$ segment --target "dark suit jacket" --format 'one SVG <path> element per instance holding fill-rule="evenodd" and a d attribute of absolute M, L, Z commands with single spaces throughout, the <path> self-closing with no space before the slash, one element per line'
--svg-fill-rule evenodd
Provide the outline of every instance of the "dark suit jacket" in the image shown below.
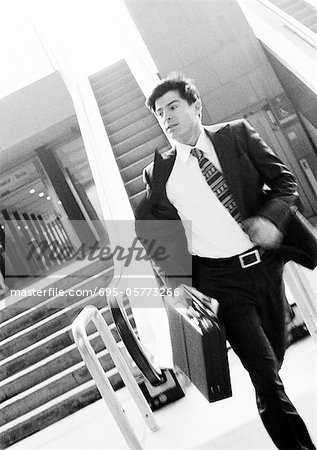
<path fill-rule="evenodd" d="M 237 120 L 224 124 L 220 124 L 205 128 L 214 146 L 230 190 L 236 201 L 243 219 L 256 215 L 264 217 L 272 221 L 284 234 L 283 246 L 278 250 L 287 260 L 292 259 L 309 268 L 315 267 L 317 263 L 317 240 L 312 229 L 297 218 L 299 199 L 297 191 L 295 177 L 260 137 L 258 133 L 244 120 Z M 144 174 L 147 187 L 147 196 L 141 202 L 136 211 L 136 232 L 144 246 L 148 251 L 148 243 L 151 239 L 155 239 L 158 245 L 164 245 L 169 256 L 168 260 L 159 261 L 153 256 L 153 252 L 148 252 L 155 270 L 166 285 L 174 287 L 181 282 L 187 282 L 185 277 L 190 276 L 190 259 L 187 249 L 187 242 L 184 230 L 176 209 L 169 201 L 166 194 L 166 183 L 171 173 L 176 157 L 176 150 L 172 149 L 163 154 L 155 153 L 154 162 L 146 168 Z"/>

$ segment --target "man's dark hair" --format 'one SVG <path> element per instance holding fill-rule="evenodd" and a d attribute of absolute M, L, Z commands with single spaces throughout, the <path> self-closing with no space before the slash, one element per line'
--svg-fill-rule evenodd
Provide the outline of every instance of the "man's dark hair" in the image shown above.
<path fill-rule="evenodd" d="M 200 99 L 200 94 L 192 79 L 186 78 L 180 73 L 176 72 L 172 72 L 157 85 L 154 89 L 151 94 L 146 101 L 146 105 L 151 111 L 155 113 L 155 101 L 165 94 L 170 91 L 178 91 L 180 97 L 187 101 L 190 106 L 193 103 L 198 99 Z"/>

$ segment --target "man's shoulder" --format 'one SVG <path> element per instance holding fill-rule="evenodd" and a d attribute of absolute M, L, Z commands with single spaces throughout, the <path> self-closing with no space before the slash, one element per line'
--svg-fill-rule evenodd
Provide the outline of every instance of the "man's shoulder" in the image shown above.
<path fill-rule="evenodd" d="M 243 127 L 248 126 L 248 122 L 245 119 L 242 118 L 218 123 L 210 125 L 204 125 L 205 130 L 206 130 L 213 133 L 224 131 L 228 129 L 233 129 L 233 130 L 237 129 L 241 129 Z"/>
<path fill-rule="evenodd" d="M 175 156 L 175 148 L 170 148 L 170 149 L 163 151 L 156 151 L 154 155 L 153 161 L 146 166 L 143 170 L 143 178 L 144 182 L 148 182 L 152 177 L 154 165 L 158 160 L 162 161 L 163 163 L 169 160 Z"/>
<path fill-rule="evenodd" d="M 153 169 L 154 165 L 154 161 L 153 161 L 147 165 L 143 170 L 143 182 L 147 184 L 152 177 Z"/>

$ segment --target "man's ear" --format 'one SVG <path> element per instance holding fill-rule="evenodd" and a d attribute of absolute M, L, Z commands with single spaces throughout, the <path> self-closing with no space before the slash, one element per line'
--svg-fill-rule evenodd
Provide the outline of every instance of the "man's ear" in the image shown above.
<path fill-rule="evenodd" d="M 198 98 L 195 102 L 195 110 L 199 117 L 201 117 L 202 111 L 202 106 L 200 98 L 199 100 Z"/>

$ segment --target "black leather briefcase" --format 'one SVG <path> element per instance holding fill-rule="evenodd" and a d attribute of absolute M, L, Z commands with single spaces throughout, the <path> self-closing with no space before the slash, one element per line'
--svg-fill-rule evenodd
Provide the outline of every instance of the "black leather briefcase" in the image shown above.
<path fill-rule="evenodd" d="M 200 391 L 210 403 L 224 399 L 232 396 L 230 376 L 227 352 L 225 329 L 223 325 L 219 322 L 215 314 L 209 314 L 200 307 L 198 307 L 194 317 L 189 315 L 185 308 L 176 307 L 167 301 L 166 306 L 170 330 L 174 364 L 178 366 L 188 377 L 191 381 Z"/>

